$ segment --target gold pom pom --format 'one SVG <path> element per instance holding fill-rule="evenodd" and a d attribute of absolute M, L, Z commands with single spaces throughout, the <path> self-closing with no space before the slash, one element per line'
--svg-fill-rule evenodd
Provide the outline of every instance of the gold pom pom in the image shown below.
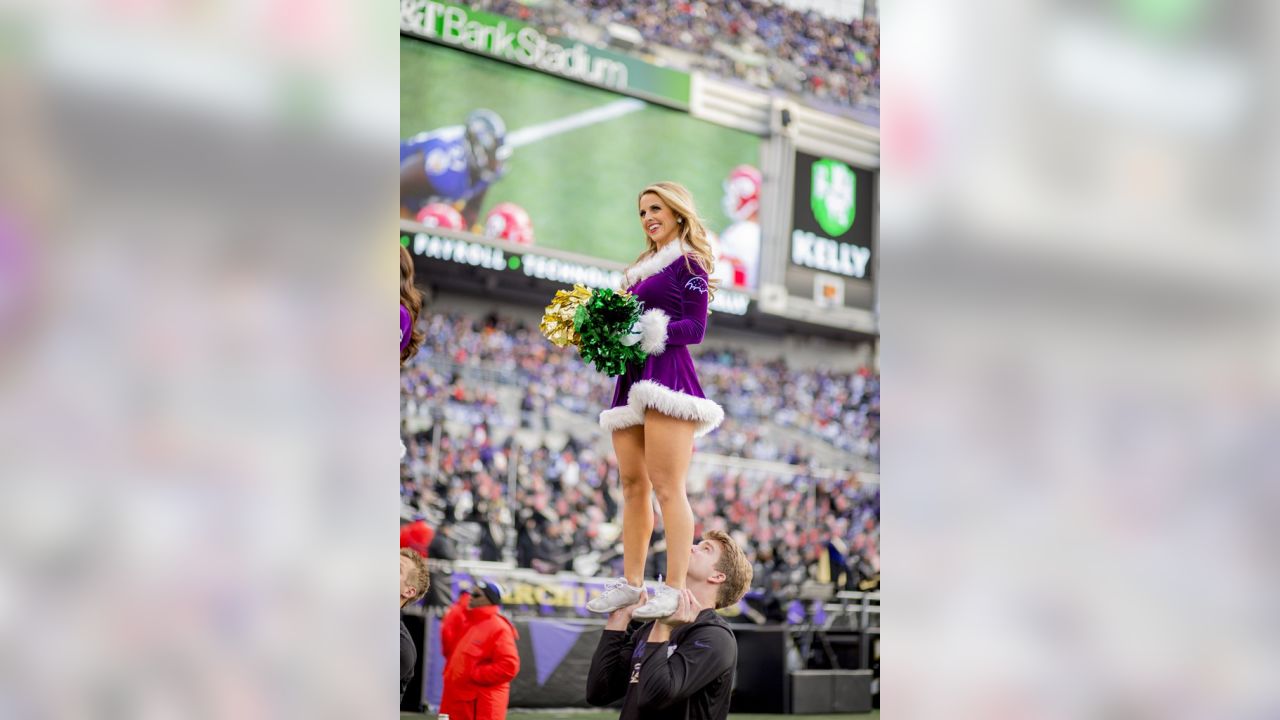
<path fill-rule="evenodd" d="M 544 316 L 540 323 L 540 330 L 547 339 L 559 347 L 565 347 L 571 344 L 576 346 L 581 340 L 575 328 L 575 317 L 579 308 L 591 297 L 592 291 L 584 286 L 576 284 L 571 291 L 561 290 L 557 291 L 550 305 L 546 307 Z"/>

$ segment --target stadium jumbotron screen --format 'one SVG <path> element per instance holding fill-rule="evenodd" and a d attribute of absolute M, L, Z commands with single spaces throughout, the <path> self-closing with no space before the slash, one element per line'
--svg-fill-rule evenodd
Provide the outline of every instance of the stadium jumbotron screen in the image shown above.
<path fill-rule="evenodd" d="M 401 215 L 431 226 L 468 231 L 518 244 L 558 250 L 623 263 L 632 262 L 644 246 L 636 214 L 636 193 L 649 182 L 671 178 L 689 187 L 714 236 L 722 287 L 751 292 L 758 287 L 760 244 L 760 140 L 756 136 L 697 120 L 684 113 L 637 99 L 417 39 L 401 37 Z"/>

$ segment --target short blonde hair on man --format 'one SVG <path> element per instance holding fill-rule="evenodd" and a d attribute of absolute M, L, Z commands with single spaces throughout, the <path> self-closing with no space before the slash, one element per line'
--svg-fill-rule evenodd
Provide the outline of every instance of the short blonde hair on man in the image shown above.
<path fill-rule="evenodd" d="M 749 588 L 753 577 L 753 569 L 744 552 L 728 534 L 719 530 L 704 532 L 704 537 L 718 543 L 722 550 L 720 558 L 714 569 L 725 574 L 726 580 L 719 586 L 716 601 L 716 609 L 721 609 L 737 603 L 745 594 Z"/>
<path fill-rule="evenodd" d="M 420 600 L 426 593 L 430 586 L 430 580 L 429 571 L 425 560 L 421 554 L 410 548 L 401 548 L 400 556 L 410 559 L 412 566 L 407 578 L 408 583 L 415 591 L 414 601 Z"/>

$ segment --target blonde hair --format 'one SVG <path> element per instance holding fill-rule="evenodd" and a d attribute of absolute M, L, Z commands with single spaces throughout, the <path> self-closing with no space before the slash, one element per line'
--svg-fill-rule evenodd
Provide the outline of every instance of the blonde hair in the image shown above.
<path fill-rule="evenodd" d="M 416 591 L 411 601 L 416 602 L 422 598 L 430 587 L 430 577 L 428 568 L 425 560 L 421 554 L 411 548 L 401 548 L 400 556 L 409 559 L 412 565 L 408 578 L 409 586 Z"/>
<path fill-rule="evenodd" d="M 717 590 L 716 609 L 721 609 L 737 603 L 747 592 L 753 577 L 753 569 L 744 552 L 727 533 L 717 530 L 704 532 L 704 537 L 718 543 L 722 549 L 721 555 L 714 569 L 725 574 L 726 578 Z"/>
<path fill-rule="evenodd" d="M 677 241 L 681 242 L 686 252 L 686 266 L 690 254 L 707 275 L 710 292 L 709 298 L 714 298 L 714 294 L 719 282 L 710 277 L 714 274 L 715 260 L 705 223 L 698 215 L 691 193 L 681 184 L 670 181 L 663 181 L 648 185 L 637 197 L 638 204 L 645 194 L 651 193 L 658 196 L 677 217 L 679 226 Z M 654 239 L 646 235 L 646 250 L 633 262 L 633 266 L 654 254 L 659 249 Z"/>

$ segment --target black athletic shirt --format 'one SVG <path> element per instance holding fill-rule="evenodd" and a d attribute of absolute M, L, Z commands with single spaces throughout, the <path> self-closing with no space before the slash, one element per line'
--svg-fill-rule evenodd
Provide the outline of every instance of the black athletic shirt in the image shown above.
<path fill-rule="evenodd" d="M 736 640 L 728 624 L 713 609 L 705 609 L 691 623 L 674 630 L 668 643 L 647 642 L 652 623 L 622 631 L 604 631 L 592 661 L 587 684 L 587 701 L 593 705 L 603 706 L 625 697 L 619 720 L 725 720 L 728 714 L 737 654 Z"/>
<path fill-rule="evenodd" d="M 409 683 L 414 676 L 417 657 L 416 647 L 409 631 L 401 620 L 400 637 L 400 685 L 401 701 Z"/>

